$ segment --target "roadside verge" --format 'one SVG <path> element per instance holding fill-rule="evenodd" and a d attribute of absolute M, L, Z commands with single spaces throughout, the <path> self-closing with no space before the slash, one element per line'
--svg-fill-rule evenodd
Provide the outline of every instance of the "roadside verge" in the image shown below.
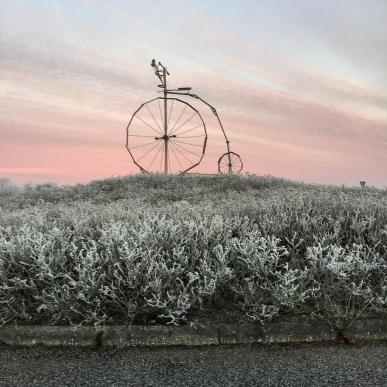
<path fill-rule="evenodd" d="M 193 346 L 202 346 L 236 344 L 283 344 L 315 342 L 333 342 L 339 339 L 337 330 L 323 324 L 321 320 L 303 319 L 304 320 L 273 322 L 262 325 L 255 323 L 215 324 L 201 325 L 197 327 L 179 326 L 104 326 L 100 327 L 80 326 L 0 326 L 0 346 L 26 347 L 43 346 L 53 347 L 57 346 L 68 347 L 132 347 Z M 340 340 L 351 342 L 387 340 L 387 319 L 370 319 L 356 321 L 340 336 Z"/>

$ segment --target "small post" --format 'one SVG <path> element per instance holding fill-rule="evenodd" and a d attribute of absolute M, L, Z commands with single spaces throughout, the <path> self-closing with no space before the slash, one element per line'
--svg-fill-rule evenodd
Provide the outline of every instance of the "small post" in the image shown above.
<path fill-rule="evenodd" d="M 365 187 L 366 182 L 364 181 L 360 181 L 360 185 L 362 189 Z"/>

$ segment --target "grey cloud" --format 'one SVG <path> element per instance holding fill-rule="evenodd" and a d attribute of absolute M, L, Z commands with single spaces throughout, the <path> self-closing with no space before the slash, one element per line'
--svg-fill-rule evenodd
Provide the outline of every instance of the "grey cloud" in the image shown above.
<path fill-rule="evenodd" d="M 9 71 L 13 73 L 20 73 L 28 75 L 37 80 L 50 78 L 54 83 L 56 79 L 66 80 L 69 82 L 74 82 L 75 86 L 85 85 L 91 87 L 96 84 L 107 87 L 119 87 L 125 89 L 135 90 L 142 89 L 145 84 L 141 77 L 136 77 L 129 64 L 126 72 L 121 68 L 114 68 L 114 62 L 110 63 L 106 58 L 102 60 L 91 52 L 81 52 L 70 46 L 60 45 L 56 42 L 50 42 L 48 48 L 46 44 L 28 43 L 22 43 L 17 40 L 2 40 L 0 43 L 0 69 L 4 72 Z"/>

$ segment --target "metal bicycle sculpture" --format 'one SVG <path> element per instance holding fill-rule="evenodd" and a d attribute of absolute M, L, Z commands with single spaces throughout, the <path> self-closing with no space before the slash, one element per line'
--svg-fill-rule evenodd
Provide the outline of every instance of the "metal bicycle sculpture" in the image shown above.
<path fill-rule="evenodd" d="M 150 65 L 155 69 L 155 74 L 161 82 L 159 86 L 162 90 L 164 96 L 155 98 L 142 104 L 133 114 L 127 126 L 126 147 L 135 165 L 144 173 L 156 172 L 173 173 L 186 173 L 199 165 L 203 158 L 206 150 L 208 136 L 206 126 L 200 113 L 194 106 L 178 97 L 189 97 L 202 102 L 209 107 L 217 119 L 226 142 L 226 152 L 218 159 L 218 172 L 224 174 L 240 173 L 243 168 L 241 157 L 230 149 L 230 143 L 217 112 L 215 108 L 196 94 L 190 93 L 191 87 L 181 87 L 177 89 L 167 89 L 167 78 L 170 74 L 165 66 L 153 59 Z"/>

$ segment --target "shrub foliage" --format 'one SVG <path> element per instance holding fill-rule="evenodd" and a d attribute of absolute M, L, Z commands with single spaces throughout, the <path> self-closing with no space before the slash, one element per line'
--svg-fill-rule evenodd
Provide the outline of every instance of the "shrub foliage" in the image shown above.
<path fill-rule="evenodd" d="M 54 324 L 94 324 L 146 322 L 154 321 L 176 324 L 194 321 L 199 315 L 216 311 L 220 313 L 232 312 L 239 316 L 262 322 L 288 314 L 316 314 L 342 330 L 363 314 L 385 313 L 387 307 L 387 190 L 316 186 L 301 184 L 269 177 L 243 176 L 165 176 L 149 175 L 105 180 L 69 187 L 60 187 L 50 184 L 17 188 L 4 181 L 0 193 L 0 324 L 27 322 L 48 322 Z"/>

